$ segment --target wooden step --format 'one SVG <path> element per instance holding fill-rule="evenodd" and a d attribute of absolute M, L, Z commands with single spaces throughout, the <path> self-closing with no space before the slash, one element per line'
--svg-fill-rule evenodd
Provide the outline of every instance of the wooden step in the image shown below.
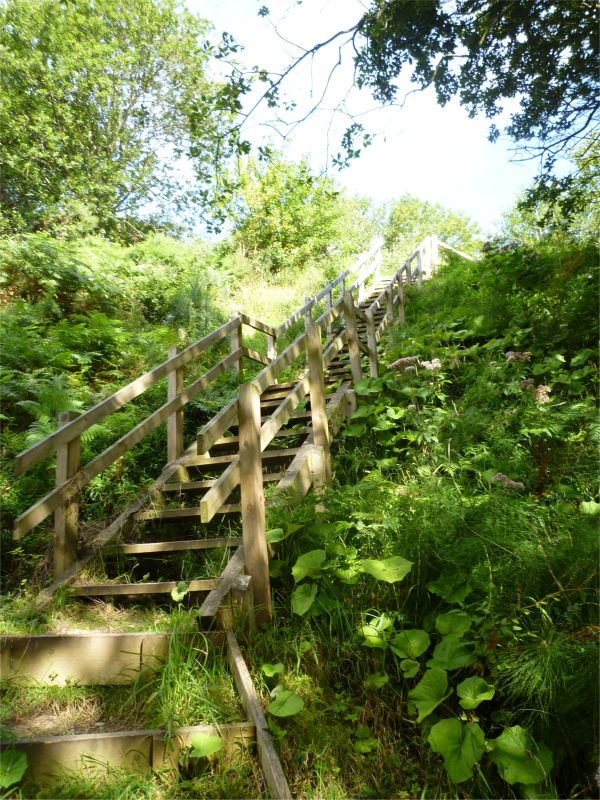
<path fill-rule="evenodd" d="M 190 456 L 180 459 L 178 463 L 184 466 L 206 467 L 223 465 L 231 463 L 237 457 L 236 453 L 212 457 L 208 456 Z M 289 449 L 267 450 L 262 453 L 262 461 L 269 461 L 272 463 L 279 461 L 284 461 L 291 457 L 294 457 L 298 451 L 298 448 L 287 448 Z M 297 417 L 294 413 L 289 418 L 310 418 L 310 412 Z"/>
<path fill-rule="evenodd" d="M 200 550 L 218 548 L 230 548 L 239 547 L 242 543 L 241 537 L 213 537 L 215 538 L 203 539 L 182 540 L 167 542 L 157 542 L 122 544 L 119 548 L 120 552 L 127 555 L 138 554 L 145 554 L 167 552 L 174 552 Z"/>
<path fill-rule="evenodd" d="M 176 482 L 165 484 L 160 491 L 165 492 L 176 492 L 183 493 L 187 491 L 194 491 L 198 490 L 209 489 L 214 486 L 218 479 L 215 478 L 197 481 L 181 482 Z M 263 482 L 275 482 L 280 480 L 283 475 L 283 471 L 263 475 Z M 310 427 L 301 430 L 311 431 Z"/>
<path fill-rule="evenodd" d="M 169 520 L 173 521 L 197 518 L 201 517 L 201 507 L 188 507 L 186 508 L 164 509 L 159 509 L 142 512 L 135 516 L 138 521 L 163 520 Z M 215 513 L 220 514 L 227 514 L 240 513 L 241 509 L 240 504 L 223 504 L 217 509 Z M 268 501 L 265 505 L 269 507 L 270 503 Z"/>
<path fill-rule="evenodd" d="M 166 581 L 153 583 L 114 583 L 73 585 L 74 595 L 81 597 L 131 595 L 170 594 L 178 585 L 179 581 Z M 206 592 L 211 591 L 219 585 L 219 579 L 188 580 L 187 592 Z"/>

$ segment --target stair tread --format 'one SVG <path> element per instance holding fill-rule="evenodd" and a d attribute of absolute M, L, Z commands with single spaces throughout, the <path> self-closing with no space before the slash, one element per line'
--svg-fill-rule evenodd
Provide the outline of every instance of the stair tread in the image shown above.
<path fill-rule="evenodd" d="M 242 543 L 242 537 L 215 537 L 208 539 L 200 539 L 182 540 L 167 542 L 131 543 L 122 544 L 119 549 L 123 554 L 143 554 L 150 553 L 173 552 L 208 549 L 223 547 L 231 548 L 240 546 Z"/>
<path fill-rule="evenodd" d="M 164 594 L 168 594 L 178 585 L 179 581 L 163 581 L 151 583 L 125 583 L 79 584 L 72 587 L 76 596 L 117 595 Z M 219 579 L 188 580 L 187 592 L 200 592 L 211 591 L 218 587 Z"/>

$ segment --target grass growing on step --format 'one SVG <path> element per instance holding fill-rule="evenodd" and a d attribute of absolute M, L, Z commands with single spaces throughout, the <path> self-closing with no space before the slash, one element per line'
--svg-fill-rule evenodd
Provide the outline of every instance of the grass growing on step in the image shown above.
<path fill-rule="evenodd" d="M 171 614 L 169 650 L 165 663 L 143 673 L 130 686 L 80 686 L 75 683 L 65 686 L 23 686 L 14 681 L 7 681 L 2 687 L 3 700 L 0 721 L 10 735 L 20 737 L 74 733 L 105 732 L 112 730 L 160 728 L 169 731 L 177 727 L 202 724 L 219 724 L 242 720 L 244 716 L 221 648 L 208 642 L 197 630 L 195 613 L 179 609 Z"/>
<path fill-rule="evenodd" d="M 27 783 L 22 787 L 11 792 L 11 800 L 72 800 L 76 798 L 93 798 L 99 800 L 189 800 L 227 798 L 231 800 L 261 800 L 268 797 L 256 761 L 246 748 L 240 747 L 232 757 L 217 754 L 209 759 L 186 760 L 176 772 L 161 771 L 150 774 L 133 773 L 123 768 L 91 766 L 84 771 L 70 771 L 50 787 L 42 787 Z"/>

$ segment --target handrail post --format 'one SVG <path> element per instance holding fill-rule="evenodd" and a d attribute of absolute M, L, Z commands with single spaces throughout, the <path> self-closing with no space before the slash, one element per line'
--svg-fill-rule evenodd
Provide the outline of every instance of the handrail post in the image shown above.
<path fill-rule="evenodd" d="M 393 288 L 391 282 L 386 291 L 387 311 L 386 315 L 388 319 L 389 323 L 393 323 L 394 319 L 394 311 Z"/>
<path fill-rule="evenodd" d="M 53 565 L 54 579 L 58 580 L 77 559 L 78 509 L 78 502 L 73 496 L 54 511 L 54 532 Z M 70 441 L 57 447 L 56 454 L 56 485 L 60 484 L 75 474 L 80 466 L 80 437 L 77 436 Z M 80 415 L 74 412 L 61 412 L 58 417 L 58 427 L 62 427 Z"/>
<path fill-rule="evenodd" d="M 230 353 L 233 353 L 243 346 L 241 319 L 239 323 L 230 333 Z M 242 371 L 242 357 L 234 363 L 232 369 L 236 374 L 241 375 Z M 236 318 L 239 315 L 232 315 L 232 320 Z"/>
<path fill-rule="evenodd" d="M 351 292 L 346 291 L 343 296 L 343 300 L 345 323 L 347 334 L 347 340 L 352 378 L 353 382 L 355 386 L 362 378 L 362 370 L 360 360 L 360 350 L 358 340 L 355 309 L 353 298 Z"/>
<path fill-rule="evenodd" d="M 178 458 L 183 452 L 184 447 L 183 440 L 184 412 L 182 407 L 171 414 L 167 420 L 167 461 L 170 462 Z M 170 372 L 168 376 L 167 399 L 169 401 L 176 399 L 183 391 L 184 385 L 184 368 L 180 367 Z M 177 355 L 177 347 L 171 347 L 168 351 L 169 360 Z"/>
<path fill-rule="evenodd" d="M 365 311 L 366 323 L 367 343 L 370 377 L 377 378 L 378 374 L 377 343 L 375 327 L 375 322 L 373 312 L 371 308 L 370 308 Z"/>
<path fill-rule="evenodd" d="M 267 335 L 267 356 L 271 361 L 277 358 L 277 336 Z"/>
<path fill-rule="evenodd" d="M 257 622 L 271 622 L 272 616 L 268 552 L 266 537 L 266 522 L 260 438 L 261 425 L 260 394 L 258 387 L 250 383 L 239 386 L 239 436 L 242 531 L 246 574 L 251 575 Z"/>
<path fill-rule="evenodd" d="M 328 285 L 328 292 L 326 296 L 326 308 L 327 312 L 331 312 L 332 306 L 332 293 L 333 291 L 331 281 Z M 326 329 L 327 335 L 330 338 L 332 334 L 332 325 L 331 318 L 328 318 L 326 325 Z"/>
<path fill-rule="evenodd" d="M 422 249 L 420 245 L 417 254 L 417 282 L 419 286 L 422 286 L 423 276 L 423 258 Z"/>
<path fill-rule="evenodd" d="M 305 323 L 305 329 L 307 337 L 307 348 L 312 426 L 314 442 L 318 457 L 313 464 L 313 478 L 317 486 L 322 486 L 330 481 L 331 475 L 330 442 L 326 408 L 323 357 L 320 331 L 311 316 L 307 316 Z"/>
<path fill-rule="evenodd" d="M 402 272 L 397 276 L 398 298 L 399 302 L 398 317 L 400 326 L 405 324 L 404 290 L 403 292 L 403 276 Z"/>

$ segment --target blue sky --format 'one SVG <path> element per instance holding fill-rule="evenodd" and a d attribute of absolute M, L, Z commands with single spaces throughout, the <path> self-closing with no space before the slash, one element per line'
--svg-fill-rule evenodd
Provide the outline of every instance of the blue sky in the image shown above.
<path fill-rule="evenodd" d="M 328 90 L 318 110 L 291 131 L 264 105 L 251 116 L 244 133 L 255 145 L 268 142 L 284 149 L 293 160 L 308 154 L 316 170 L 328 169 L 331 175 L 350 192 L 382 202 L 409 194 L 465 212 L 491 234 L 502 212 L 511 208 L 518 194 L 531 183 L 537 171 L 537 162 L 515 162 L 511 141 L 503 137 L 494 144 L 487 140 L 489 121 L 481 117 L 471 119 L 455 101 L 440 109 L 431 91 L 410 94 L 402 107 L 378 108 L 368 92 L 355 90 L 346 96 L 352 81 L 351 53 L 347 47 L 331 77 Z M 366 3 L 354 0 L 226 0 L 186 0 L 191 11 L 212 21 L 217 32 L 227 30 L 246 48 L 237 58 L 250 66 L 257 65 L 278 72 L 302 51 L 296 45 L 307 49 L 336 32 L 351 27 L 362 15 Z M 335 45 L 314 59 L 309 59 L 286 79 L 281 92 L 297 104 L 287 121 L 302 118 L 321 98 L 323 88 L 340 52 Z M 331 110 L 344 98 L 346 110 L 375 135 L 374 143 L 347 169 L 338 171 L 330 166 L 331 156 L 339 150 L 339 139 L 351 120 L 347 114 Z M 403 79 L 398 87 L 401 100 L 413 86 Z M 270 16 L 261 19 L 257 12 L 262 5 L 269 6 Z M 285 145 L 280 135 L 287 132 Z"/>

